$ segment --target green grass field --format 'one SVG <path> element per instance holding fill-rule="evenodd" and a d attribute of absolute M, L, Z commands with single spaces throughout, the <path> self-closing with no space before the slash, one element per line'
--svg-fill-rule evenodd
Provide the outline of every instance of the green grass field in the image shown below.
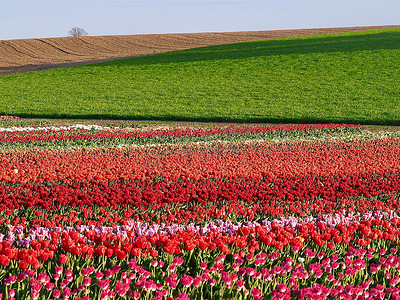
<path fill-rule="evenodd" d="M 231 44 L 153 55 L 98 64 L 36 72 L 0 76 L 0 114 L 16 115 L 26 117 L 126 119 L 263 122 L 308 123 L 344 122 L 348 123 L 400 125 L 400 29 L 385 30 L 291 38 Z"/>

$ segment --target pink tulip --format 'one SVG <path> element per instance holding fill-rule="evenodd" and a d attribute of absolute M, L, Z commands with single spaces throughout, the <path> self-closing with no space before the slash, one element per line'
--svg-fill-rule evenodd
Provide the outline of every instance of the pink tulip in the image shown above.
<path fill-rule="evenodd" d="M 14 289 L 9 289 L 8 292 L 9 297 L 14 297 L 15 295 L 16 294 Z"/>
<path fill-rule="evenodd" d="M 221 255 L 219 256 L 215 259 L 216 263 L 220 263 L 224 262 L 224 261 L 226 257 L 226 255 Z"/>
<path fill-rule="evenodd" d="M 179 257 L 175 257 L 172 262 L 172 264 L 174 264 L 178 266 L 183 264 L 184 260 L 183 262 L 183 258 Z"/>
<path fill-rule="evenodd" d="M 119 280 L 116 284 L 115 289 L 115 291 L 119 296 L 124 297 L 125 297 L 126 294 L 129 289 L 129 284 L 126 284 L 120 281 Z"/>
<path fill-rule="evenodd" d="M 97 283 L 100 289 L 105 290 L 107 291 L 109 288 L 109 287 L 111 280 L 107 279 L 103 279 L 105 280 L 99 280 L 98 283 Z"/>
<path fill-rule="evenodd" d="M 190 300 L 189 296 L 187 296 L 189 295 L 185 293 L 181 293 L 181 295 L 180 293 L 176 299 L 177 300 Z"/>
<path fill-rule="evenodd" d="M 86 268 L 82 268 L 81 271 L 81 275 L 86 276 L 90 275 L 89 274 L 89 272 Z"/>
<path fill-rule="evenodd" d="M 278 254 L 280 253 L 274 252 L 272 254 L 268 255 L 269 260 L 274 261 L 279 258 L 280 255 Z"/>
<path fill-rule="evenodd" d="M 207 267 L 207 263 L 203 262 L 201 262 L 200 265 L 200 269 L 204 270 L 207 269 L 208 265 Z"/>
<path fill-rule="evenodd" d="M 17 279 L 18 282 L 23 282 L 25 279 L 25 274 L 18 274 Z"/>
<path fill-rule="evenodd" d="M 45 286 L 48 291 L 54 290 L 53 289 L 55 285 L 54 283 L 50 282 L 46 283 L 46 286 Z"/>
<path fill-rule="evenodd" d="M 204 281 L 210 280 L 209 279 L 210 277 L 208 273 L 206 273 L 202 275 L 203 282 Z"/>
<path fill-rule="evenodd" d="M 192 285 L 193 281 L 193 277 L 186 275 L 185 275 L 181 278 L 180 283 L 182 284 L 186 287 L 190 287 Z"/>
<path fill-rule="evenodd" d="M 37 283 L 32 284 L 31 287 L 34 292 L 40 292 L 41 288 L 42 290 L 43 285 L 37 282 Z"/>
<path fill-rule="evenodd" d="M 24 273 L 24 275 L 31 278 L 34 277 L 36 272 L 32 270 L 25 270 Z"/>
<path fill-rule="evenodd" d="M 9 276 L 8 278 L 4 279 L 4 284 L 9 285 L 10 285 L 16 282 L 17 281 L 17 277 L 15 276 Z"/>
<path fill-rule="evenodd" d="M 171 272 L 175 272 L 176 268 L 176 265 L 175 264 L 171 264 L 169 267 L 169 271 Z"/>
<path fill-rule="evenodd" d="M 153 261 L 152 259 L 151 264 L 153 267 L 157 267 L 158 265 L 158 261 L 154 260 Z"/>
<path fill-rule="evenodd" d="M 46 283 L 50 281 L 50 277 L 45 273 L 40 273 L 38 276 L 38 280 L 43 283 Z"/>
<path fill-rule="evenodd" d="M 392 287 L 396 286 L 399 282 L 400 281 L 400 277 L 398 276 L 396 276 L 392 278 L 389 280 L 389 285 L 393 286 Z"/>
<path fill-rule="evenodd" d="M 146 280 L 148 281 L 145 281 L 144 286 L 145 290 L 151 291 L 155 291 L 157 289 L 157 285 L 153 282 L 155 281 L 150 280 Z"/>
<path fill-rule="evenodd" d="M 82 284 L 86 287 L 90 286 L 91 284 L 91 278 L 87 277 L 84 277 L 83 280 Z"/>
<path fill-rule="evenodd" d="M 103 300 L 108 300 L 109 299 L 109 295 L 108 295 L 107 291 L 103 291 L 100 296 L 100 299 Z"/>
<path fill-rule="evenodd" d="M 251 293 L 253 297 L 256 296 L 260 296 L 261 294 L 261 290 L 257 288 L 253 288 L 251 291 Z M 286 291 L 286 287 L 285 285 L 285 289 Z"/>
<path fill-rule="evenodd" d="M 140 295 L 140 293 L 136 291 L 135 291 L 132 293 L 132 297 L 135 299 L 139 299 Z"/>
<path fill-rule="evenodd" d="M 62 291 L 64 300 L 66 298 L 68 299 L 71 295 L 72 293 L 70 288 L 68 287 L 64 287 Z"/>
<path fill-rule="evenodd" d="M 250 253 L 250 254 L 245 255 L 246 260 L 251 261 L 253 260 L 254 256 L 254 255 Z"/>
<path fill-rule="evenodd" d="M 216 279 L 212 278 L 211 277 L 208 281 L 208 283 L 209 285 L 214 286 L 216 283 Z"/>
<path fill-rule="evenodd" d="M 52 292 L 54 298 L 60 298 L 61 296 L 61 291 L 57 289 L 53 290 L 53 294 Z"/>
<path fill-rule="evenodd" d="M 114 274 L 115 273 L 111 270 L 107 269 L 104 274 L 106 274 L 104 275 L 108 278 L 112 278 L 112 277 Z"/>
<path fill-rule="evenodd" d="M 236 286 L 239 292 L 244 286 L 244 282 L 242 280 L 238 280 L 236 283 Z"/>
<path fill-rule="evenodd" d="M 255 270 L 253 268 L 249 267 L 246 269 L 246 274 L 250 276 L 254 275 L 255 274 Z"/>
<path fill-rule="evenodd" d="M 118 265 L 114 265 L 112 268 L 112 272 L 115 274 L 117 274 L 121 269 L 122 268 Z"/>
<path fill-rule="evenodd" d="M 288 287 L 284 284 L 280 284 L 279 283 L 278 288 L 281 293 L 285 293 L 288 289 Z M 261 290 L 259 294 L 257 294 L 258 297 L 261 293 Z M 252 292 L 252 293 L 254 297 L 253 290 Z"/>
<path fill-rule="evenodd" d="M 193 281 L 193 286 L 198 287 L 200 286 L 203 281 L 202 277 L 196 277 Z"/>

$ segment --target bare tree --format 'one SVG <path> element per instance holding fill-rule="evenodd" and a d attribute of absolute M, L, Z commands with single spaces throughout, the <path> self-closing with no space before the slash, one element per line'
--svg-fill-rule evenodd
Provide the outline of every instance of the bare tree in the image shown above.
<path fill-rule="evenodd" d="M 87 36 L 88 34 L 84 29 L 77 27 L 72 28 L 68 33 L 69 33 L 69 36 L 76 37 Z"/>

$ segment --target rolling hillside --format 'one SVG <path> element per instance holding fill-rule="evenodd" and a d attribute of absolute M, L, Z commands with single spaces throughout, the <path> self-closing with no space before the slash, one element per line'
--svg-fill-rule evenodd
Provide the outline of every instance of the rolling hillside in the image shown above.
<path fill-rule="evenodd" d="M 400 28 L 372 31 L 356 32 L 256 41 L 221 45 L 145 56 L 89 65 L 35 72 L 8 75 L 0 77 L 0 113 L 30 117 L 128 119 L 220 121 L 241 122 L 329 123 L 400 124 L 400 108 L 398 104 L 400 97 Z"/>
<path fill-rule="evenodd" d="M 18 72 L 35 71 L 58 67 L 70 66 L 119 58 L 145 55 L 213 45 L 266 39 L 324 34 L 351 31 L 361 31 L 375 29 L 394 28 L 399 26 L 374 26 L 372 27 L 354 27 L 286 30 L 260 31 L 236 32 L 208 33 L 163 34 L 112 36 L 90 36 L 75 38 L 68 37 L 62 38 L 49 38 L 14 40 L 6 40 L 0 41 L 0 75 Z"/>

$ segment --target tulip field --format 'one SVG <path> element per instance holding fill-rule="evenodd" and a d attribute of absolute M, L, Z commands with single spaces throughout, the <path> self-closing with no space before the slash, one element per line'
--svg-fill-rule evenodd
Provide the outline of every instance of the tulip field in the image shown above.
<path fill-rule="evenodd" d="M 88 124 L 40 125 L 0 116 L 0 299 L 209 299 L 400 299 L 400 133 L 369 132 L 357 125 L 334 124 L 318 125 L 280 125 L 224 124 L 201 126 L 144 127 L 140 124 L 117 122 L 92 122 Z"/>

